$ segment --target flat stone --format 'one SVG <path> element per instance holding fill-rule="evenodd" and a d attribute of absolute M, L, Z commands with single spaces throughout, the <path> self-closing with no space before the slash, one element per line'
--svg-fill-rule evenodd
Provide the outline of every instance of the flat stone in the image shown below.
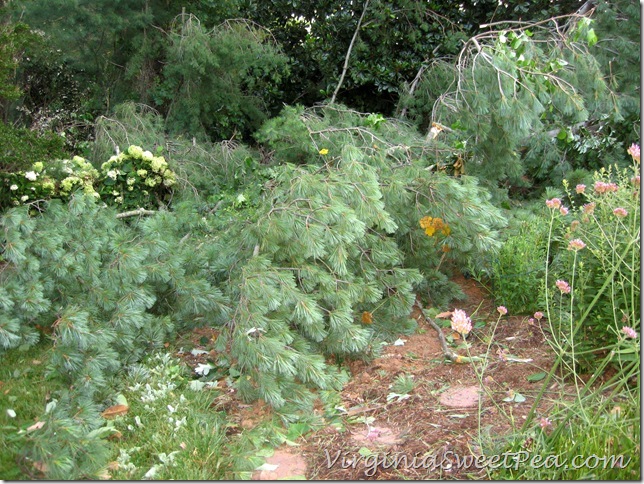
<path fill-rule="evenodd" d="M 442 405 L 453 408 L 460 408 L 473 407 L 478 405 L 480 397 L 480 391 L 478 386 L 458 386 L 453 387 L 441 394 L 439 401 Z"/>
<path fill-rule="evenodd" d="M 353 440 L 366 445 L 371 444 L 390 446 L 401 444 L 404 440 L 397 433 L 386 427 L 372 427 L 362 432 L 356 433 L 352 433 Z"/>
<path fill-rule="evenodd" d="M 266 464 L 279 466 L 274 470 L 268 470 L 256 471 L 253 475 L 253 480 L 280 480 L 298 477 L 301 479 L 305 478 L 307 468 L 304 458 L 298 454 L 294 454 L 286 450 L 276 449 L 273 455 L 266 459 Z"/>

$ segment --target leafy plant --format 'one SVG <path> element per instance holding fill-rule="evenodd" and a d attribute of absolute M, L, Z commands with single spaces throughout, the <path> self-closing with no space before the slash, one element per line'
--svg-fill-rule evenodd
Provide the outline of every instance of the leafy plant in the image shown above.
<path fill-rule="evenodd" d="M 492 294 L 497 302 L 503 304 L 512 314 L 530 314 L 542 308 L 540 297 L 535 297 L 543 285 L 544 270 L 543 263 L 546 251 L 547 235 L 546 218 L 534 215 L 529 215 L 524 219 L 515 216 L 512 225 L 512 229 L 508 231 L 506 238 L 496 256 L 492 258 L 489 270 L 483 278 L 483 282 L 490 281 Z"/>
<path fill-rule="evenodd" d="M 640 213 L 639 146 L 633 145 L 633 157 L 636 161 L 629 170 L 604 169 L 594 175 L 594 186 L 576 185 L 575 192 L 582 197 L 582 206 L 576 205 L 572 207 L 573 221 L 562 226 L 560 237 L 563 243 L 559 251 L 554 252 L 554 261 L 548 281 L 548 290 L 554 307 L 565 328 L 569 323 L 568 318 L 581 319 L 585 322 L 579 329 L 576 352 L 587 364 L 592 364 L 594 350 L 605 347 L 621 333 L 624 325 L 638 331 L 640 324 L 640 300 L 639 296 L 640 280 Z M 568 334 L 570 329 L 558 328 Z M 560 210 L 569 211 L 563 205 Z M 573 188 L 566 185 L 569 193 Z M 573 194 L 569 194 L 569 198 L 574 200 Z"/>
<path fill-rule="evenodd" d="M 102 177 L 98 191 L 103 199 L 124 209 L 150 207 L 154 203 L 167 204 L 172 193 L 171 188 L 176 182 L 175 173 L 171 170 L 163 157 L 154 155 L 138 146 L 130 145 L 127 150 L 111 158 L 100 166 Z"/>

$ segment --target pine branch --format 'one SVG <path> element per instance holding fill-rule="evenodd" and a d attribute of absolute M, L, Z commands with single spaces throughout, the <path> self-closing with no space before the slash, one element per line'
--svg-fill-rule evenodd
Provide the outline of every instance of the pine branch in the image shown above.
<path fill-rule="evenodd" d="M 153 215 L 157 212 L 156 211 L 148 210 L 141 208 L 134 210 L 117 214 L 116 217 L 117 219 L 140 215 Z"/>

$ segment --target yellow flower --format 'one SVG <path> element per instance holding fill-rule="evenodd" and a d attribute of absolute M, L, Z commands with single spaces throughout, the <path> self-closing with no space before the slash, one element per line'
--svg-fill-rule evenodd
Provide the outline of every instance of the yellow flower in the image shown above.
<path fill-rule="evenodd" d="M 437 230 L 441 230 L 443 235 L 448 236 L 451 232 L 451 230 L 447 224 L 445 224 L 441 218 L 434 218 L 428 216 L 421 218 L 419 222 L 422 229 L 424 229 L 426 234 L 430 237 L 434 235 Z"/>
<path fill-rule="evenodd" d="M 329 150 L 325 148 L 320 150 L 319 149 L 319 154 L 322 155 L 327 155 L 329 152 Z"/>
<path fill-rule="evenodd" d="M 432 223 L 432 217 L 427 216 L 422 218 L 421 218 L 419 222 L 422 229 L 423 228 L 424 229 L 430 227 Z"/>

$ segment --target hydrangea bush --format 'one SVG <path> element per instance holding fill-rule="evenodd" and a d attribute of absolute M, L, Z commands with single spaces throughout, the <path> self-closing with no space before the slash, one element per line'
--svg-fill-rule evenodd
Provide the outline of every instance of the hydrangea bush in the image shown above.
<path fill-rule="evenodd" d="M 112 157 L 100 166 L 102 177 L 99 192 L 102 199 L 108 203 L 116 205 L 125 209 L 154 206 L 155 202 L 162 203 L 170 200 L 172 193 L 171 187 L 176 183 L 176 177 L 174 172 L 170 170 L 166 161 L 162 156 L 155 156 L 149 151 L 144 151 L 141 147 L 132 145 L 125 151 Z"/>
<path fill-rule="evenodd" d="M 99 178 L 99 173 L 90 162 L 79 156 L 75 156 L 71 159 L 56 160 L 45 163 L 37 162 L 32 165 L 30 170 L 24 171 L 19 171 L 5 175 L 4 184 L 9 187 L 10 206 L 16 206 L 33 203 L 54 198 L 58 198 L 67 201 L 73 192 L 80 190 L 99 199 L 99 195 L 94 188 Z"/>
<path fill-rule="evenodd" d="M 155 208 L 161 203 L 167 203 L 171 199 L 173 186 L 176 182 L 176 176 L 162 156 L 156 156 L 138 146 L 132 145 L 124 152 L 112 157 L 97 170 L 88 160 L 78 156 L 68 159 L 34 163 L 30 170 L 13 172 L 4 176 L 3 185 L 8 188 L 9 206 L 17 206 L 36 203 L 51 199 L 69 200 L 72 194 L 80 190 L 108 204 L 125 210 L 136 208 Z"/>

